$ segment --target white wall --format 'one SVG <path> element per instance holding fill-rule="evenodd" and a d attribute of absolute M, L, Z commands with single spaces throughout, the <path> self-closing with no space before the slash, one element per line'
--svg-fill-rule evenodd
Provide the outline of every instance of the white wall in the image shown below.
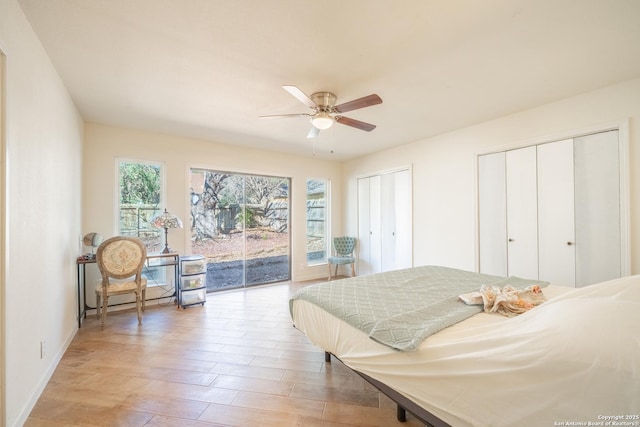
<path fill-rule="evenodd" d="M 5 353 L 4 358 L 5 415 L 0 424 L 10 426 L 23 424 L 76 330 L 76 312 L 75 259 L 79 252 L 79 238 L 81 219 L 81 159 L 83 123 L 67 92 L 18 5 L 14 0 L 0 0 L 0 49 L 6 56 L 6 115 L 5 132 L 7 169 L 0 174 L 0 182 L 6 191 L 5 251 L 2 255 L 6 263 L 5 275 L 2 279 L 4 294 Z M 45 357 L 40 357 L 40 340 L 45 340 Z"/>
<path fill-rule="evenodd" d="M 357 197 L 356 176 L 409 164 L 413 164 L 414 265 L 435 264 L 476 271 L 475 178 L 475 155 L 494 147 L 557 139 L 613 122 L 621 123 L 628 118 L 629 127 L 631 274 L 640 274 L 640 242 L 638 237 L 640 230 L 640 78 L 620 84 L 505 117 L 366 156 L 344 163 L 345 197 L 345 233 L 357 235 Z"/>
<path fill-rule="evenodd" d="M 333 206 L 331 221 L 332 230 L 341 230 L 341 168 L 339 163 L 312 158 L 311 146 L 309 157 L 294 156 L 278 153 L 236 147 L 224 144 L 94 124 L 86 124 L 83 187 L 83 204 L 84 232 L 95 231 L 107 237 L 117 234 L 116 207 L 116 158 L 120 157 L 164 163 L 167 183 L 166 200 L 167 209 L 181 218 L 185 224 L 189 224 L 189 193 L 188 172 L 192 166 L 232 172 L 260 174 L 292 178 L 290 231 L 291 231 L 292 276 L 293 280 L 304 280 L 326 276 L 326 266 L 307 267 L 306 262 L 306 178 L 328 178 L 331 182 L 331 202 Z M 169 241 L 172 249 L 182 254 L 187 254 L 190 247 L 190 235 L 188 227 L 169 231 Z"/>

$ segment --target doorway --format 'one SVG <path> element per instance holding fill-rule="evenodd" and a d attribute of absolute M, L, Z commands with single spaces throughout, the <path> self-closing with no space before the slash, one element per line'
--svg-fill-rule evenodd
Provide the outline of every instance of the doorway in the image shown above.
<path fill-rule="evenodd" d="M 190 170 L 191 253 L 205 256 L 207 260 L 207 291 L 210 292 L 289 280 L 291 276 L 289 220 L 290 204 L 290 178 L 236 173 L 194 168 Z"/>

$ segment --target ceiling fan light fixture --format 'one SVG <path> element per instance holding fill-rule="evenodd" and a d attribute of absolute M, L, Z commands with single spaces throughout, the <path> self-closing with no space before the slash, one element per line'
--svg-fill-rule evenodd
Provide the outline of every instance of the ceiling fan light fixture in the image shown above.
<path fill-rule="evenodd" d="M 313 118 L 312 116 L 311 122 L 314 127 L 320 130 L 324 130 L 330 128 L 334 122 L 334 118 L 326 112 L 318 112 Z"/>

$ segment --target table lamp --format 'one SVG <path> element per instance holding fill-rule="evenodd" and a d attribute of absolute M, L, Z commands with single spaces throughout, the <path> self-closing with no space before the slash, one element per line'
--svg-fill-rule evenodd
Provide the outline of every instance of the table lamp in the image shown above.
<path fill-rule="evenodd" d="M 83 244 L 88 247 L 91 247 L 91 253 L 88 253 L 85 255 L 86 259 L 95 259 L 95 254 L 94 250 L 103 242 L 103 238 L 100 234 L 93 232 L 86 234 L 83 238 Z"/>
<path fill-rule="evenodd" d="M 158 228 L 164 228 L 165 232 L 165 245 L 162 253 L 168 253 L 172 252 L 168 245 L 168 229 L 172 228 L 182 228 L 183 225 L 180 219 L 176 216 L 172 214 L 167 212 L 166 207 L 163 212 L 154 216 L 150 221 L 152 225 Z"/>

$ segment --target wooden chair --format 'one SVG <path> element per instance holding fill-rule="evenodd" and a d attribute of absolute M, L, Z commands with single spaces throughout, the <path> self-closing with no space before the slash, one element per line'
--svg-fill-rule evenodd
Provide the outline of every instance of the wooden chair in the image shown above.
<path fill-rule="evenodd" d="M 146 260 L 146 249 L 143 242 L 139 239 L 134 237 L 118 236 L 106 240 L 98 247 L 96 257 L 97 262 L 102 278 L 101 282 L 96 286 L 96 316 L 100 318 L 100 307 L 102 298 L 102 307 L 101 326 L 104 327 L 106 321 L 109 296 L 131 293 L 135 293 L 138 319 L 138 323 L 142 324 L 142 313 L 145 308 L 145 301 L 147 281 L 142 275 L 142 270 Z"/>
<path fill-rule="evenodd" d="M 352 278 L 355 276 L 355 258 L 353 255 L 356 239 L 353 237 L 337 237 L 333 239 L 333 243 L 335 254 L 328 258 L 329 274 L 329 280 L 332 280 L 332 265 L 335 265 L 335 271 L 334 276 L 337 276 L 338 268 L 339 265 L 351 265 Z"/>

